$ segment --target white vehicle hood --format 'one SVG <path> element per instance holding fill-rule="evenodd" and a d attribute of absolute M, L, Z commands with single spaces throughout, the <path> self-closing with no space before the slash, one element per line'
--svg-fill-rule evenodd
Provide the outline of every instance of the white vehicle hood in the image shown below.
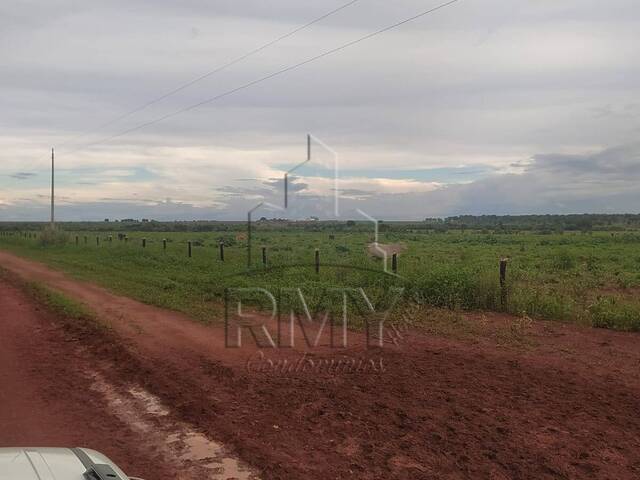
<path fill-rule="evenodd" d="M 0 480 L 87 480 L 83 475 L 86 469 L 78 457 L 71 449 L 61 448 L 0 448 Z M 94 463 L 110 465 L 116 473 L 120 475 L 123 480 L 130 480 L 125 474 L 103 454 L 89 449 L 82 449 Z"/>

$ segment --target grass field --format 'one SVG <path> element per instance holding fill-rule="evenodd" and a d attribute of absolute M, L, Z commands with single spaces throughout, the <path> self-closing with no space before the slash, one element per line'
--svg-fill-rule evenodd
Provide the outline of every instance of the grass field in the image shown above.
<path fill-rule="evenodd" d="M 572 322 L 621 330 L 640 331 L 640 232 L 567 232 L 562 234 L 514 233 L 490 233 L 477 231 L 419 232 L 389 231 L 380 234 L 380 243 L 400 246 L 397 277 L 383 273 L 383 261 L 366 251 L 373 235 L 367 231 L 338 232 L 273 229 L 258 229 L 253 236 L 252 270 L 247 272 L 246 230 L 237 225 L 222 232 L 125 232 L 129 240 L 118 240 L 117 232 L 68 231 L 57 239 L 43 238 L 41 232 L 3 234 L 0 238 L 0 248 L 41 261 L 79 278 L 96 282 L 115 291 L 152 304 L 185 312 L 203 321 L 220 319 L 225 287 L 261 287 L 274 291 L 300 287 L 311 305 L 335 304 L 336 287 L 363 288 L 376 306 L 391 302 L 390 287 L 404 287 L 403 302 L 464 310 L 493 310 L 539 318 Z M 506 304 L 502 304 L 499 277 L 500 257 L 508 257 Z M 320 251 L 320 273 L 314 272 L 315 249 Z M 267 248 L 267 269 L 262 264 L 261 246 Z M 219 259 L 219 244 L 225 243 L 224 262 Z M 192 243 L 192 258 L 188 257 L 188 241 Z M 167 249 L 163 250 L 163 239 L 167 239 Z"/>

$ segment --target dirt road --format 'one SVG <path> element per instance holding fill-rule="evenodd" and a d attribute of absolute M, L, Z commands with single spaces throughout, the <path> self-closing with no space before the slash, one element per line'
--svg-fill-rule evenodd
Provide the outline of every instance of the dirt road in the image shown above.
<path fill-rule="evenodd" d="M 357 346 L 341 352 L 340 356 L 382 362 L 385 371 L 322 373 L 305 371 L 287 375 L 260 371 L 256 348 L 225 350 L 221 329 L 199 325 L 180 315 L 119 297 L 86 282 L 78 282 L 31 261 L 0 252 L 0 265 L 30 280 L 38 280 L 88 304 L 113 330 L 85 336 L 84 355 L 99 359 L 99 375 L 90 378 L 98 410 L 111 413 L 135 435 L 156 430 L 142 445 L 170 460 L 166 468 L 180 470 L 183 478 L 196 478 L 186 467 L 202 467 L 209 457 L 220 460 L 219 444 L 206 443 L 216 439 L 253 467 L 253 474 L 268 479 L 324 479 L 335 478 L 380 479 L 453 478 L 525 479 L 590 478 L 632 479 L 640 477 L 640 336 L 538 322 L 527 328 L 532 347 L 516 348 L 498 346 L 490 337 L 473 340 L 455 340 L 413 332 L 399 348 L 364 350 Z M 117 410 L 122 395 L 141 397 L 145 416 Z M 173 451 L 158 450 L 163 438 L 180 439 L 179 448 L 188 450 L 182 458 Z M 300 360 L 303 353 L 295 349 L 287 352 L 263 352 L 274 360 Z M 109 448 L 108 441 L 94 446 L 130 466 L 132 459 Z M 58 441 L 46 422 L 40 428 L 49 432 L 43 441 Z M 490 326 L 511 319 L 488 315 Z M 0 444 L 18 440 L 4 438 L 0 431 Z M 44 383 L 57 383 L 55 373 Z M 32 388 L 40 388 L 39 379 L 32 380 Z M 312 355 L 317 364 L 324 352 Z M 10 337 L 10 342 L 20 346 L 20 340 Z M 23 373 L 13 375 L 15 385 Z M 247 358 L 255 359 L 248 371 Z M 152 479 L 152 473 L 135 471 Z M 13 323 L 2 316 L 2 325 Z M 19 295 L 15 288 L 5 295 Z M 84 360 L 81 354 L 71 363 Z M 17 310 L 18 319 L 26 314 Z"/>
<path fill-rule="evenodd" d="M 36 305 L 19 289 L 4 282 L 0 282 L 1 341 L 0 360 L 0 446 L 51 446 L 60 447 L 89 446 L 106 452 L 128 472 L 150 477 L 176 473 L 174 469 L 146 447 L 144 437 L 135 433 L 130 427 L 110 412 L 103 395 L 91 394 L 91 376 L 95 371 L 89 359 L 82 355 L 80 347 L 61 327 L 57 319 Z"/>

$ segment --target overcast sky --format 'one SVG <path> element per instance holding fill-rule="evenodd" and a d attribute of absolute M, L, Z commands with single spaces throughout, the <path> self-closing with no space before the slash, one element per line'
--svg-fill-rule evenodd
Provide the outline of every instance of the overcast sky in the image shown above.
<path fill-rule="evenodd" d="M 358 218 L 357 208 L 379 219 L 410 219 L 461 214 L 639 212 L 640 200 L 640 1 L 628 0 L 464 0 L 385 33 L 202 106 L 120 136 L 115 135 L 266 76 L 438 5 L 438 0 L 361 0 L 240 62 L 130 116 L 101 128 L 104 124 L 344 4 L 347 0 L 299 1 L 146 0 L 142 1 L 10 0 L 0 4 L 0 220 L 46 220 L 48 213 L 50 147 L 56 147 L 59 218 L 68 220 L 143 217 L 162 219 L 240 219 L 259 202 L 283 205 L 282 174 L 306 159 L 306 134 L 313 134 L 312 161 L 295 171 L 288 210 L 266 209 L 259 216 L 332 218 L 337 211 L 341 218 Z M 334 181 L 334 165 L 340 166 L 337 196 Z"/>

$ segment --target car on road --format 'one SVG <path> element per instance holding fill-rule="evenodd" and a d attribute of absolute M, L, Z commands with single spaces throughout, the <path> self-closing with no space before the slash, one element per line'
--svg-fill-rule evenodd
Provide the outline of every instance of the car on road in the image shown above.
<path fill-rule="evenodd" d="M 141 480 L 134 477 L 129 477 L 105 455 L 93 450 L 82 448 L 0 448 L 0 480 L 33 480 L 37 479 L 48 480 Z"/>

